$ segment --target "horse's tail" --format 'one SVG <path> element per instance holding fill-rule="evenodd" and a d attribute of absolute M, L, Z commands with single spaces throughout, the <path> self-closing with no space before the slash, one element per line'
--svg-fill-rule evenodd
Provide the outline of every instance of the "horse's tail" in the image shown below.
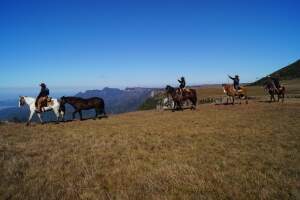
<path fill-rule="evenodd" d="M 195 89 L 191 89 L 192 93 L 192 100 L 191 100 L 194 106 L 196 107 L 197 105 L 197 93 Z"/>
<path fill-rule="evenodd" d="M 287 91 L 286 90 L 285 86 L 280 87 L 282 88 L 282 92 L 283 94 Z"/>
<path fill-rule="evenodd" d="M 99 106 L 100 112 L 104 114 L 105 115 L 106 115 L 105 108 L 105 103 L 103 99 L 102 98 L 98 98 L 99 102 Z"/>
<path fill-rule="evenodd" d="M 106 117 L 105 104 L 104 99 L 103 102 L 102 112 Z"/>

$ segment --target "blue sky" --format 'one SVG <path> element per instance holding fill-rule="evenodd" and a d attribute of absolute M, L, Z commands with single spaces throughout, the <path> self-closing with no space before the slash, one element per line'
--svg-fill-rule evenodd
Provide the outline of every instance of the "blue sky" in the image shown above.
<path fill-rule="evenodd" d="M 180 1 L 174 0 L 102 1 L 98 0 L 48 0 L 38 1 L 20 0 L 0 0 L 0 88 L 38 88 L 39 82 L 46 82 L 51 89 L 81 90 L 89 88 L 118 87 L 123 88 L 127 86 L 163 86 L 167 84 L 177 84 L 176 80 L 182 75 L 186 77 L 188 84 L 199 84 L 228 82 L 227 74 L 239 74 L 242 82 L 252 81 L 295 61 L 300 58 L 300 2 L 296 0 L 257 0 L 246 1 L 220 0 L 200 0 L 196 1 L 184 0 Z"/>

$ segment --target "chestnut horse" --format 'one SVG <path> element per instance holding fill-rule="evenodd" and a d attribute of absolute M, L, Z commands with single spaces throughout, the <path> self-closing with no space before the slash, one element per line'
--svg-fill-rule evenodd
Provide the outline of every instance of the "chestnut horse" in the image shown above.
<path fill-rule="evenodd" d="M 197 100 L 197 96 L 196 91 L 195 89 L 183 89 L 183 94 L 181 94 L 180 90 L 174 88 L 169 85 L 167 85 L 165 89 L 167 94 L 171 96 L 174 102 L 173 112 L 176 108 L 178 110 L 182 110 L 182 105 L 184 101 L 190 100 L 192 103 L 191 109 L 193 110 L 196 109 Z"/>
<path fill-rule="evenodd" d="M 82 120 L 82 110 L 96 109 L 95 110 L 96 114 L 95 115 L 95 119 L 97 118 L 99 114 L 104 114 L 102 115 L 106 116 L 104 100 L 102 98 L 94 97 L 86 99 L 85 99 L 78 97 L 66 97 L 62 96 L 60 100 L 60 111 L 65 111 L 65 104 L 67 103 L 71 105 L 75 110 L 72 114 L 74 120 L 75 116 L 75 114 L 78 112 L 80 116 L 80 120 Z"/>
<path fill-rule="evenodd" d="M 246 104 L 248 104 L 248 102 L 247 89 L 244 87 L 240 87 L 240 88 L 237 92 L 235 89 L 233 85 L 227 84 L 222 84 L 223 90 L 226 95 L 230 97 L 232 97 L 232 105 L 234 105 L 235 99 L 235 97 L 238 97 L 240 100 L 240 105 L 241 103 L 242 98 L 244 98 L 246 100 Z M 227 98 L 227 102 L 228 104 L 228 100 Z"/>

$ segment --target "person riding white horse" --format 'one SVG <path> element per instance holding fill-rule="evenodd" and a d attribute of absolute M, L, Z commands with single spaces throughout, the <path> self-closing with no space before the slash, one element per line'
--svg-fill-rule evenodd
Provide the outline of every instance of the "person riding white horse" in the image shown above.
<path fill-rule="evenodd" d="M 42 108 L 47 106 L 48 98 L 49 94 L 49 90 L 44 82 L 40 84 L 41 90 L 39 94 L 36 99 L 35 104 L 36 108 L 36 112 L 41 112 L 43 111 Z"/>
<path fill-rule="evenodd" d="M 43 123 L 43 121 L 41 117 L 41 112 L 37 112 L 35 103 L 36 101 L 36 99 L 32 97 L 22 96 L 20 96 L 19 99 L 19 107 L 23 106 L 28 105 L 30 112 L 29 119 L 28 117 L 27 125 L 29 125 L 34 113 L 37 113 L 37 115 L 41 123 Z M 57 123 L 59 120 L 60 116 L 63 116 L 64 114 L 62 110 L 60 110 L 60 102 L 56 99 L 52 99 L 50 103 L 50 104 L 43 108 L 44 113 L 45 112 L 49 111 L 53 111 L 57 118 Z"/>

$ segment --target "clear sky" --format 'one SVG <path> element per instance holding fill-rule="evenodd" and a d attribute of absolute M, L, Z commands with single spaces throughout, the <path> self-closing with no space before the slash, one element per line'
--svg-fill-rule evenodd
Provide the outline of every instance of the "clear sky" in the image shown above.
<path fill-rule="evenodd" d="M 239 74 L 242 82 L 252 81 L 295 61 L 300 58 L 300 0 L 251 0 L 247 1 L 219 0 L 127 0 L 116 1 L 112 0 L 38 0 L 34 1 L 24 0 L 0 0 L 0 88 L 9 88 L 38 87 L 39 82 L 44 82 L 51 88 L 68 88 L 76 90 L 81 88 L 100 89 L 106 86 L 123 88 L 127 86 L 163 86 L 167 84 L 177 85 L 176 81 L 181 75 L 185 76 L 189 85 L 194 84 L 217 83 L 228 82 L 227 74 L 233 75 Z"/>

